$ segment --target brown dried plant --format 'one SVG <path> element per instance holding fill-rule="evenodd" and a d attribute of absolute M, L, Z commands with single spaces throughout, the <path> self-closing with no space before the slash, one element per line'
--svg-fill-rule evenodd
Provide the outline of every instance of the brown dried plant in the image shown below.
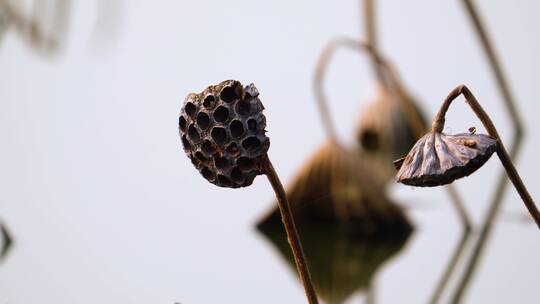
<path fill-rule="evenodd" d="M 461 0 L 466 13 L 472 24 L 488 62 L 503 102 L 505 108 L 509 115 L 512 131 L 511 140 L 509 146 L 509 155 L 511 159 L 515 161 L 521 148 L 524 135 L 524 128 L 516 103 L 494 47 L 477 10 L 472 0 Z M 509 183 L 507 176 L 504 171 L 500 173 L 498 181 L 494 189 L 493 195 L 480 228 L 478 239 L 466 264 L 465 270 L 451 299 L 451 303 L 459 303 L 464 295 L 478 265 L 491 234 L 502 205 L 503 199 Z"/>
<path fill-rule="evenodd" d="M 8 230 L 6 225 L 2 222 L 0 220 L 0 234 L 2 238 L 2 247 L 0 247 L 0 261 L 2 261 L 7 255 L 13 244 L 13 240 Z"/>
<path fill-rule="evenodd" d="M 276 194 L 277 202 L 289 244 L 293 254 L 296 267 L 301 279 L 309 303 L 316 304 L 318 301 L 300 239 L 297 231 L 289 202 L 278 176 L 267 154 L 270 144 L 269 138 L 265 135 L 266 119 L 262 112 L 264 108 L 259 97 L 259 92 L 253 84 L 243 87 L 239 81 L 227 80 L 215 85 L 210 86 L 200 93 L 192 93 L 188 95 L 180 111 L 179 124 L 180 136 L 184 150 L 196 168 L 206 180 L 220 187 L 236 188 L 250 186 L 257 175 L 266 175 Z"/>
<path fill-rule="evenodd" d="M 419 186 L 437 186 L 450 183 L 457 179 L 471 174 L 481 167 L 495 151 L 498 156 L 509 178 L 519 194 L 532 217 L 540 230 L 540 213 L 528 191 L 521 179 L 502 141 L 494 124 L 470 90 L 465 85 L 460 85 L 449 93 L 433 121 L 431 131 L 419 140 L 403 161 L 397 160 L 398 173 L 397 181 L 408 185 Z M 468 104 L 483 124 L 490 136 L 471 134 L 447 135 L 441 132 L 444 128 L 445 116 L 452 102 L 462 93 Z"/>
<path fill-rule="evenodd" d="M 66 42 L 66 32 L 70 8 L 71 5 L 70 0 L 37 0 L 32 2 L 33 6 L 30 14 L 24 11 L 22 3 L 9 0 L 0 0 L 0 27 L 4 28 L 0 30 L 0 35 L 5 34 L 1 32 L 13 28 L 26 43 L 35 51 L 40 54 L 48 56 L 54 55 L 60 51 Z"/>

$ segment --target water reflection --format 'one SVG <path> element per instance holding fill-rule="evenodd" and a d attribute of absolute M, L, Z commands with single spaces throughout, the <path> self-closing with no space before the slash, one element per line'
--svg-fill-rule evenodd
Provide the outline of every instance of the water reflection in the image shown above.
<path fill-rule="evenodd" d="M 396 204 L 386 195 L 384 178 L 379 178 L 377 164 L 367 161 L 360 150 L 347 148 L 330 141 L 320 147 L 315 153 L 304 165 L 295 179 L 287 188 L 287 193 L 297 226 L 307 226 L 323 224 L 329 224 L 338 226 L 351 235 L 370 237 L 391 235 L 397 233 L 407 232 L 412 229 L 412 225 L 402 208 Z M 280 221 L 279 211 L 276 207 L 261 221 L 261 225 L 279 225 Z"/>
<path fill-rule="evenodd" d="M 1 236 L 0 251 L 0 262 L 4 260 L 7 256 L 12 246 L 13 242 L 13 240 L 9 233 L 7 228 L 4 223 L 0 222 L 0 232 Z"/>
<path fill-rule="evenodd" d="M 320 148 L 306 163 L 295 180 L 288 187 L 287 192 L 316 288 L 320 297 L 327 303 L 341 303 L 359 290 L 373 296 L 370 291 L 374 275 L 383 263 L 398 252 L 403 246 L 413 230 L 411 223 L 401 208 L 386 196 L 384 179 L 378 179 L 376 168 L 366 161 L 359 149 L 347 149 L 330 140 Z M 282 228 L 278 209 L 276 207 L 260 221 L 257 227 L 288 261 L 290 266 L 294 268 L 294 261 L 289 249 L 285 235 Z"/>
<path fill-rule="evenodd" d="M 382 265 L 403 248 L 410 235 L 412 230 L 403 230 L 399 233 L 387 235 L 383 237 L 369 238 L 352 236 L 336 225 L 324 224 L 309 226 L 299 226 L 299 232 L 301 236 L 306 256 L 309 262 L 312 277 L 319 296 L 327 303 L 341 303 L 348 299 L 351 295 L 357 292 L 367 293 L 371 298 L 375 275 Z M 290 268 L 294 271 L 294 262 L 288 246 L 286 237 L 279 225 L 271 225 L 266 223 L 258 225 L 258 229 L 275 247 L 281 256 L 286 259 Z"/>
<path fill-rule="evenodd" d="M 49 56 L 57 54 L 64 46 L 66 41 L 66 33 L 68 25 L 68 18 L 71 4 L 70 0 L 42 0 L 33 2 L 31 8 L 24 7 L 23 3 L 7 0 L 0 0 L 0 42 L 5 34 L 9 29 L 13 29 L 23 41 L 27 43 L 33 51 L 41 55 Z"/>

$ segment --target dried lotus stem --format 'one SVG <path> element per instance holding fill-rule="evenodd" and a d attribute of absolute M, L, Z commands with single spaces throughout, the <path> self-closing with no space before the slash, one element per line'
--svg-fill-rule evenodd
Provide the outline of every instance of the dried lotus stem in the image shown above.
<path fill-rule="evenodd" d="M 365 35 L 366 43 L 372 47 L 373 49 L 377 49 L 378 42 L 376 30 L 376 12 L 374 0 L 360 0 L 363 1 L 363 14 Z M 380 63 L 375 60 L 372 60 L 372 67 L 377 78 L 380 83 L 387 87 L 388 85 L 385 78 L 383 68 Z"/>
<path fill-rule="evenodd" d="M 299 275 L 304 286 L 306 295 L 310 304 L 318 303 L 306 260 L 294 222 L 290 206 L 281 183 L 267 155 L 270 144 L 269 139 L 266 135 L 266 118 L 262 112 L 264 108 L 260 99 L 258 90 L 252 83 L 244 88 L 240 82 L 233 80 L 226 80 L 216 85 L 210 86 L 198 94 L 192 93 L 188 95 L 181 110 L 179 120 L 179 128 L 183 149 L 195 167 L 207 181 L 221 187 L 233 188 L 246 187 L 252 184 L 256 176 L 264 174 L 269 180 L 276 194 L 281 216 Z"/>
<path fill-rule="evenodd" d="M 511 90 L 491 41 L 474 4 L 472 0 L 461 0 L 466 12 L 473 25 L 475 31 L 489 63 L 504 104 L 511 120 L 513 135 L 509 147 L 509 154 L 511 159 L 515 160 L 522 145 L 524 133 L 524 128 Z M 458 284 L 452 299 L 452 303 L 458 303 L 460 302 L 471 279 L 490 235 L 503 201 L 504 195 L 508 187 L 508 180 L 505 174 L 501 172 L 490 203 L 482 224 L 478 239 L 467 262 L 464 273 Z"/>
<path fill-rule="evenodd" d="M 309 269 L 295 224 L 290 204 L 287 198 L 286 193 L 280 180 L 268 157 L 267 156 L 265 163 L 265 173 L 275 192 L 282 221 L 286 231 L 288 241 L 292 251 L 296 267 L 304 286 L 306 295 L 309 303 L 314 304 L 318 303 L 318 301 L 309 271 Z"/>
<path fill-rule="evenodd" d="M 505 105 L 510 115 L 513 126 L 515 136 L 520 139 L 523 135 L 523 126 L 512 94 L 500 63 L 491 42 L 474 5 L 472 0 L 462 0 L 467 13 L 473 24 L 479 39 L 490 64 L 493 74 L 494 75 Z"/>
<path fill-rule="evenodd" d="M 535 221 L 538 227 L 540 228 L 540 212 L 537 208 L 525 185 L 523 183 L 505 148 L 495 127 L 495 126 L 487 114 L 478 102 L 470 90 L 465 85 L 460 85 L 450 92 L 443 103 L 432 124 L 432 131 L 440 133 L 444 127 L 445 115 L 451 103 L 461 94 L 463 94 L 471 108 L 483 124 L 489 135 L 497 140 L 497 148 L 496 152 L 504 167 L 508 176 L 522 199 L 529 212 Z"/>
<path fill-rule="evenodd" d="M 341 36 L 331 40 L 324 49 L 318 61 L 314 77 L 314 87 L 317 103 L 324 127 L 329 138 L 334 141 L 339 142 L 330 113 L 327 98 L 324 89 L 324 77 L 326 73 L 327 65 L 337 49 L 343 47 L 357 51 L 362 51 L 370 55 L 372 60 L 378 64 L 384 72 L 383 75 L 383 83 L 388 83 L 390 87 L 397 94 L 402 97 L 399 101 L 404 103 L 403 108 L 411 126 L 415 133 L 422 135 L 424 128 L 422 120 L 414 110 L 414 106 L 407 104 L 410 100 L 404 88 L 400 79 L 394 69 L 370 44 L 355 40 L 351 38 Z"/>

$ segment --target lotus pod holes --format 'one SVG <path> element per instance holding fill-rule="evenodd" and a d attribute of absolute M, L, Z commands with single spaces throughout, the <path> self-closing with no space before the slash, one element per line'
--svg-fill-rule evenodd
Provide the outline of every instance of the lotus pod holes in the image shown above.
<path fill-rule="evenodd" d="M 263 107 L 253 84 L 243 88 L 239 81 L 228 80 L 216 85 L 210 86 L 200 93 L 188 95 L 181 110 L 179 121 L 179 129 L 184 149 L 190 159 L 195 159 L 194 163 L 205 179 L 219 186 L 235 188 L 249 186 L 257 175 L 262 174 L 260 163 L 269 148 L 269 140 L 265 133 L 266 124 L 257 124 L 257 121 L 264 121 Z M 247 171 L 246 160 L 253 164 Z"/>

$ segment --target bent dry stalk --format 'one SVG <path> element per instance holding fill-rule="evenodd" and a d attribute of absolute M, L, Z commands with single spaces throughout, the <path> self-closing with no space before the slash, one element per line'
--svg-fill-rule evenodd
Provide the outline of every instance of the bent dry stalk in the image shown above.
<path fill-rule="evenodd" d="M 540 229 L 540 213 L 528 191 L 522 181 L 509 156 L 492 121 L 471 92 L 466 86 L 460 85 L 450 92 L 444 101 L 432 124 L 432 130 L 418 141 L 406 157 L 395 162 L 396 168 L 400 170 L 397 175 L 397 181 L 406 184 L 416 186 L 436 186 L 450 183 L 457 179 L 471 174 L 482 166 L 494 152 L 496 152 L 509 177 L 532 217 Z M 448 135 L 442 133 L 444 126 L 446 113 L 451 103 L 462 93 L 469 105 L 480 120 L 488 132 L 490 136 L 470 134 Z"/>
<path fill-rule="evenodd" d="M 233 80 L 226 80 L 216 85 L 210 86 L 198 94 L 192 93 L 188 95 L 180 112 L 179 123 L 180 136 L 184 150 L 196 168 L 206 180 L 220 187 L 235 188 L 246 187 L 252 184 L 255 177 L 262 174 L 266 175 L 276 194 L 281 217 L 300 277 L 309 303 L 314 304 L 319 303 L 312 282 L 307 263 L 295 225 L 290 206 L 279 178 L 267 154 L 270 143 L 269 139 L 266 135 L 266 118 L 262 112 L 264 108 L 258 96 L 259 92 L 253 84 L 243 87 L 240 82 Z"/>

